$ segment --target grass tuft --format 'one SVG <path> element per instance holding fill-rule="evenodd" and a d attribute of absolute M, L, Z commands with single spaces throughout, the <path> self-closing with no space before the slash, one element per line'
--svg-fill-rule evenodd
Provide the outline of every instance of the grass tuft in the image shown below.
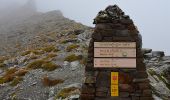
<path fill-rule="evenodd" d="M 82 59 L 82 55 L 78 55 L 78 56 L 74 54 L 68 56 L 63 60 L 70 62 L 76 61 L 77 60 L 81 60 Z"/>
<path fill-rule="evenodd" d="M 48 61 L 42 60 L 37 60 L 33 62 L 29 64 L 28 64 L 27 68 L 34 69 L 38 69 L 42 68 L 43 70 L 52 71 L 59 67 L 60 67 L 60 66 Z"/>
<path fill-rule="evenodd" d="M 72 44 L 70 45 L 66 48 L 66 51 L 70 52 L 71 51 L 74 49 L 78 48 L 79 46 L 80 45 Z"/>
<path fill-rule="evenodd" d="M 37 50 L 28 50 L 26 51 L 22 53 L 21 52 L 21 56 L 25 56 L 32 53 L 36 55 L 44 54 L 42 53 L 44 52 Z"/>
<path fill-rule="evenodd" d="M 44 78 L 43 76 L 42 82 L 44 86 L 54 86 L 58 84 L 60 84 L 64 82 L 62 79 L 56 79 L 52 80 L 48 78 L 50 77 L 45 76 Z"/>
<path fill-rule="evenodd" d="M 46 52 L 53 52 L 51 51 L 55 52 L 60 51 L 56 48 L 54 47 L 56 46 L 48 46 L 42 49 L 42 50 Z"/>
<path fill-rule="evenodd" d="M 1 63 L 0 64 L 0 68 L 4 68 L 6 65 L 7 64 Z"/>
<path fill-rule="evenodd" d="M 63 99 L 69 96 L 71 92 L 76 90 L 79 89 L 75 87 L 71 87 L 69 88 L 65 88 L 58 93 L 56 97 L 56 100 L 58 98 L 62 98 Z"/>
<path fill-rule="evenodd" d="M 51 71 L 55 70 L 55 69 L 60 67 L 60 66 L 55 64 L 51 62 L 47 62 L 49 63 L 45 63 L 42 65 L 42 69 L 49 71 Z"/>
<path fill-rule="evenodd" d="M 12 81 L 11 85 L 12 84 L 13 87 L 15 83 L 16 85 L 17 81 L 18 80 L 22 78 L 22 76 L 23 76 L 29 71 L 25 69 L 9 68 L 11 69 L 7 69 L 5 73 L 1 78 L 0 76 L 0 84 L 2 84 L 7 83 Z"/>
<path fill-rule="evenodd" d="M 22 80 L 23 82 L 23 78 L 21 77 L 17 77 L 19 76 L 15 77 L 11 83 L 10 84 L 11 86 L 15 86 L 21 82 Z"/>

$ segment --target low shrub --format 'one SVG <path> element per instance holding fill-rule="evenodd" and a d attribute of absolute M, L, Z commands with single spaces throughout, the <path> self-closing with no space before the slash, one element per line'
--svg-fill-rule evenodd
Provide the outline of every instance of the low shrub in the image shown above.
<path fill-rule="evenodd" d="M 60 66 L 48 61 L 42 60 L 37 60 L 33 62 L 29 64 L 28 64 L 27 68 L 35 69 L 39 69 L 42 68 L 43 70 L 52 71 L 59 67 L 60 67 Z"/>
<path fill-rule="evenodd" d="M 77 60 L 81 60 L 82 59 L 82 55 L 78 55 L 78 56 L 74 54 L 68 56 L 63 60 L 70 62 L 76 61 Z"/>
<path fill-rule="evenodd" d="M 22 53 L 21 52 L 21 56 L 24 56 L 32 53 L 36 55 L 44 54 L 42 53 L 44 52 L 37 50 L 28 50 L 26 51 Z"/>
<path fill-rule="evenodd" d="M 69 45 L 66 49 L 66 51 L 70 52 L 71 51 L 74 49 L 78 48 L 79 46 L 80 45 L 73 44 L 71 45 Z"/>
<path fill-rule="evenodd" d="M 51 51 L 55 52 L 60 51 L 56 48 L 54 47 L 56 46 L 48 46 L 42 49 L 42 50 L 46 52 L 53 52 Z"/>
<path fill-rule="evenodd" d="M 4 63 L 0 63 L 0 68 L 2 68 L 6 66 Z"/>
<path fill-rule="evenodd" d="M 3 63 L 6 59 L 7 61 L 8 57 L 2 56 L 0 56 L 0 63 Z"/>
<path fill-rule="evenodd" d="M 60 66 L 55 64 L 51 62 L 47 62 L 49 63 L 45 63 L 42 65 L 42 69 L 49 71 L 51 71 L 55 70 L 55 69 L 60 67 Z"/>
<path fill-rule="evenodd" d="M 69 96 L 71 92 L 76 90 L 79 89 L 75 87 L 71 87 L 69 88 L 65 88 L 58 93 L 56 97 L 56 100 L 58 98 L 62 98 L 63 99 Z"/>
<path fill-rule="evenodd" d="M 5 83 L 11 82 L 11 84 L 9 85 L 14 86 L 16 86 L 21 80 L 22 82 L 22 77 L 29 71 L 26 69 L 21 69 L 13 68 L 9 68 L 11 69 L 7 69 L 5 73 L 1 78 L 0 76 L 0 84 L 4 84 Z"/>
<path fill-rule="evenodd" d="M 44 86 L 54 86 L 58 84 L 60 84 L 64 82 L 64 80 L 60 79 L 52 79 L 54 80 L 50 79 L 48 79 L 50 78 L 46 76 L 42 78 L 42 82 Z"/>
<path fill-rule="evenodd" d="M 11 86 L 15 86 L 21 82 L 22 80 L 23 82 L 23 78 L 21 77 L 17 77 L 19 76 L 15 77 L 11 83 L 10 84 Z"/>
<path fill-rule="evenodd" d="M 20 69 L 14 74 L 17 76 L 23 76 L 28 73 L 29 70 L 25 69 Z"/>
<path fill-rule="evenodd" d="M 32 62 L 27 65 L 27 68 L 36 69 L 41 68 L 41 66 L 45 63 L 47 62 L 43 60 L 36 60 Z"/>
<path fill-rule="evenodd" d="M 15 72 L 18 70 L 15 68 L 9 68 L 11 69 L 7 69 L 5 73 L 0 79 L 0 84 L 7 83 L 13 80 L 15 76 Z"/>

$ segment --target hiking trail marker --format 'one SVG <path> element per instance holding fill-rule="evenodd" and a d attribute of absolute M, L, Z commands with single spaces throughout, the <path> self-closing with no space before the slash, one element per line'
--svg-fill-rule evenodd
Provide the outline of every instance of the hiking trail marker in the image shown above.
<path fill-rule="evenodd" d="M 142 50 L 142 38 L 133 22 L 129 16 L 125 15 L 123 11 L 116 5 L 112 6 L 108 6 L 104 11 L 100 11 L 97 16 L 94 20 L 95 27 L 89 44 L 88 53 L 87 63 L 85 69 L 85 78 L 82 87 L 80 99 L 83 100 L 154 100 L 152 97 L 152 93 L 145 65 Z"/>

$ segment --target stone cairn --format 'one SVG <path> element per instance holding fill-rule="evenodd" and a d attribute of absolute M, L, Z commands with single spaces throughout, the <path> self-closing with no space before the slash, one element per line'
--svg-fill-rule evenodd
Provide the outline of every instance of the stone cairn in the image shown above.
<path fill-rule="evenodd" d="M 152 93 L 147 74 L 145 65 L 143 61 L 144 61 L 142 50 L 141 51 L 142 45 L 142 38 L 137 29 L 133 23 L 133 21 L 126 14 L 125 16 L 124 12 L 116 5 L 112 6 L 108 6 L 104 11 L 100 11 L 97 16 L 94 20 L 94 24 L 96 24 L 89 46 L 88 53 L 88 57 L 87 64 L 85 70 L 85 81 L 82 87 L 82 89 L 80 99 L 83 100 L 153 100 L 152 95 Z M 136 42 L 136 53 L 137 65 L 135 69 L 128 69 L 110 68 L 112 69 L 104 68 L 94 68 L 94 42 Z M 111 82 L 110 84 L 111 78 L 111 72 L 119 72 L 119 96 L 117 97 L 112 97 L 111 94 Z"/>

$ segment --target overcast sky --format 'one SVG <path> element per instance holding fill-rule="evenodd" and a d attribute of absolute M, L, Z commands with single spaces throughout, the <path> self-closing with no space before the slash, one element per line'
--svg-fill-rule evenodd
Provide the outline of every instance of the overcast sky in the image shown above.
<path fill-rule="evenodd" d="M 151 48 L 154 50 L 161 50 L 165 51 L 169 56 L 170 54 L 170 45 L 169 47 L 170 39 L 170 31 L 169 33 L 170 25 L 170 0 L 35 0 L 37 1 L 38 9 L 39 11 L 43 11 L 45 12 L 47 11 L 60 9 L 63 12 L 64 16 L 89 26 L 93 26 L 92 22 L 95 17 L 99 11 L 105 9 L 108 5 L 112 5 L 117 4 L 125 13 L 126 14 L 130 16 L 133 20 L 135 24 L 138 28 L 143 37 L 143 47 L 147 48 Z M 6 2 L 9 2 L 18 1 L 22 4 L 25 0 L 0 0 L 0 4 L 2 1 Z"/>

